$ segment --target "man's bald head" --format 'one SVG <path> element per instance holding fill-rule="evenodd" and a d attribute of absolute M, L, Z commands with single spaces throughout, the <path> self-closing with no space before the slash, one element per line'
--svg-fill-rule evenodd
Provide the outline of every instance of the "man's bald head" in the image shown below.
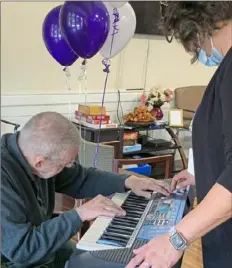
<path fill-rule="evenodd" d="M 43 112 L 32 117 L 23 127 L 19 134 L 18 144 L 24 156 L 33 170 L 33 172 L 42 178 L 49 178 L 61 172 L 63 168 L 71 166 L 80 148 L 80 137 L 79 132 L 73 123 L 68 120 L 67 118 L 60 114 L 55 112 Z"/>
<path fill-rule="evenodd" d="M 31 118 L 24 126 L 20 132 L 20 144 L 23 148 L 22 149 L 31 151 L 33 153 L 40 154 L 44 156 L 49 157 L 55 158 L 61 152 L 69 148 L 80 146 L 80 137 L 79 132 L 73 123 L 61 114 L 54 112 L 44 112 L 36 115 Z"/>

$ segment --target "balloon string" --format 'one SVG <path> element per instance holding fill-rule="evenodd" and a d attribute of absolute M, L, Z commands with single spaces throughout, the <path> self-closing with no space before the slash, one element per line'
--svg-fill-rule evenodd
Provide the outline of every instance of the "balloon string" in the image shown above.
<path fill-rule="evenodd" d="M 85 96 L 84 103 L 85 107 L 87 103 L 87 61 L 86 59 L 82 61 L 80 74 L 78 78 L 79 82 L 79 93 L 82 94 L 82 85 L 81 85 L 84 80 L 84 98 Z M 84 131 L 83 136 L 85 137 L 81 139 L 82 141 L 81 147 L 82 145 L 83 147 L 83 156 L 84 154 L 83 161 L 83 166 L 86 166 L 86 127 L 84 127 Z M 79 122 L 80 135 L 82 138 L 82 129 L 81 120 L 78 120 Z"/>
<path fill-rule="evenodd" d="M 66 78 L 66 83 L 68 90 L 71 90 L 70 81 L 71 73 L 70 75 L 69 67 L 67 66 L 62 70 L 65 72 Z"/>
<path fill-rule="evenodd" d="M 106 72 L 106 76 L 105 80 L 103 93 L 101 107 L 101 111 L 99 127 L 97 140 L 97 144 L 95 153 L 94 158 L 94 163 L 93 165 L 95 169 L 97 166 L 97 162 L 99 150 L 100 144 L 100 133 L 102 122 L 103 115 L 102 114 L 104 104 L 106 89 L 107 84 L 108 80 L 109 72 Z M 109 68 L 109 66 L 106 66 L 106 68 Z"/>
<path fill-rule="evenodd" d="M 85 107 L 87 104 L 87 60 L 85 59 L 82 64 L 84 75 L 84 92 L 85 98 L 84 103 L 85 101 Z M 84 165 L 86 168 L 86 126 L 84 129 L 84 138 L 85 136 L 84 143 Z"/>
<path fill-rule="evenodd" d="M 103 93 L 102 98 L 101 108 L 101 112 L 99 126 L 96 149 L 94 157 L 94 162 L 93 166 L 96 168 L 97 167 L 97 163 L 99 151 L 100 143 L 100 132 L 102 124 L 102 118 L 103 118 L 102 114 L 104 103 L 108 78 L 110 71 L 110 67 L 111 61 L 108 59 L 104 59 L 102 62 L 105 67 L 103 70 L 106 74 L 105 80 Z M 116 7 L 113 10 L 114 19 L 113 24 L 113 30 L 111 43 L 110 52 L 110 57 L 112 53 L 113 44 L 115 36 L 119 32 L 118 23 L 120 19 L 119 17 L 119 13 Z"/>
<path fill-rule="evenodd" d="M 113 46 L 115 35 L 118 34 L 119 30 L 118 26 L 119 18 L 119 13 L 117 9 L 118 8 L 114 8 L 113 10 L 114 20 L 112 25 L 113 25 L 112 39 L 111 40 L 110 53 L 109 58 L 111 57 Z M 111 72 L 110 71 L 110 63 L 111 63 L 109 59 L 107 57 L 105 60 L 104 58 L 102 62 L 105 67 L 103 71 L 107 73 Z"/>
<path fill-rule="evenodd" d="M 86 79 L 87 65 L 87 60 L 85 59 L 82 63 L 81 67 L 81 71 L 79 76 L 78 79 L 80 81 Z"/>
<path fill-rule="evenodd" d="M 144 77 L 144 84 L 143 93 L 145 94 L 147 82 L 147 78 L 148 64 L 149 60 L 150 48 L 150 41 L 148 38 L 147 49 L 147 50 L 145 62 Z"/>
<path fill-rule="evenodd" d="M 113 12 L 114 17 L 113 26 L 113 31 L 112 36 L 113 36 L 119 32 L 118 24 L 117 23 L 119 22 L 120 18 L 119 13 L 116 7 L 115 9 L 114 7 Z"/>
<path fill-rule="evenodd" d="M 71 76 L 70 71 L 68 66 L 67 66 L 62 70 L 65 72 L 66 78 L 66 82 L 68 90 L 71 90 L 70 82 L 70 78 Z M 69 98 L 68 105 L 69 112 L 68 115 L 70 122 L 72 118 L 71 107 L 71 102 Z"/>

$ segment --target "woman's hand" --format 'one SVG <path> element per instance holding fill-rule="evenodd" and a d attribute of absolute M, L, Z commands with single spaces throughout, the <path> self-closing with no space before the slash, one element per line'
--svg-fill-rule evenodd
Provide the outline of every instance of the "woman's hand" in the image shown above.
<path fill-rule="evenodd" d="M 165 234 L 166 235 L 159 236 L 159 237 L 152 240 L 147 244 L 138 249 L 134 250 L 135 256 L 126 267 L 127 268 L 137 268 L 135 267 L 144 268 L 170 268 L 174 266 L 179 260 L 182 256 L 184 252 L 178 251 L 172 246 L 172 245 L 169 240 L 169 235 Z"/>
<path fill-rule="evenodd" d="M 195 185 L 195 177 L 189 173 L 187 169 L 184 170 L 180 172 L 180 173 L 173 177 L 171 185 L 171 191 L 174 191 L 175 189 L 180 190 L 180 189 L 184 189 L 189 185 Z"/>

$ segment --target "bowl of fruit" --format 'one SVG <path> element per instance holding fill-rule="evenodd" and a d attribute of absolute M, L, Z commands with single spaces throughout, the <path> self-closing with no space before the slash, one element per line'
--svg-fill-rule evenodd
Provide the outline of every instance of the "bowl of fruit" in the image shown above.
<path fill-rule="evenodd" d="M 156 118 L 149 112 L 146 106 L 139 106 L 135 108 L 134 107 L 134 111 L 129 113 L 124 116 L 124 124 L 128 126 L 136 126 L 134 125 L 141 126 L 147 126 L 155 123 L 156 122 Z"/>

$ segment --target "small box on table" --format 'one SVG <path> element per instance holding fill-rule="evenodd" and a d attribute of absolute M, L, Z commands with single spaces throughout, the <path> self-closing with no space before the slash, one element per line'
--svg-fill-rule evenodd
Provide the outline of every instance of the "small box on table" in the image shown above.
<path fill-rule="evenodd" d="M 84 114 L 88 116 L 95 116 L 106 115 L 106 109 L 103 105 L 103 107 L 99 106 L 94 106 L 82 105 L 78 105 L 78 112 L 82 114 Z"/>

